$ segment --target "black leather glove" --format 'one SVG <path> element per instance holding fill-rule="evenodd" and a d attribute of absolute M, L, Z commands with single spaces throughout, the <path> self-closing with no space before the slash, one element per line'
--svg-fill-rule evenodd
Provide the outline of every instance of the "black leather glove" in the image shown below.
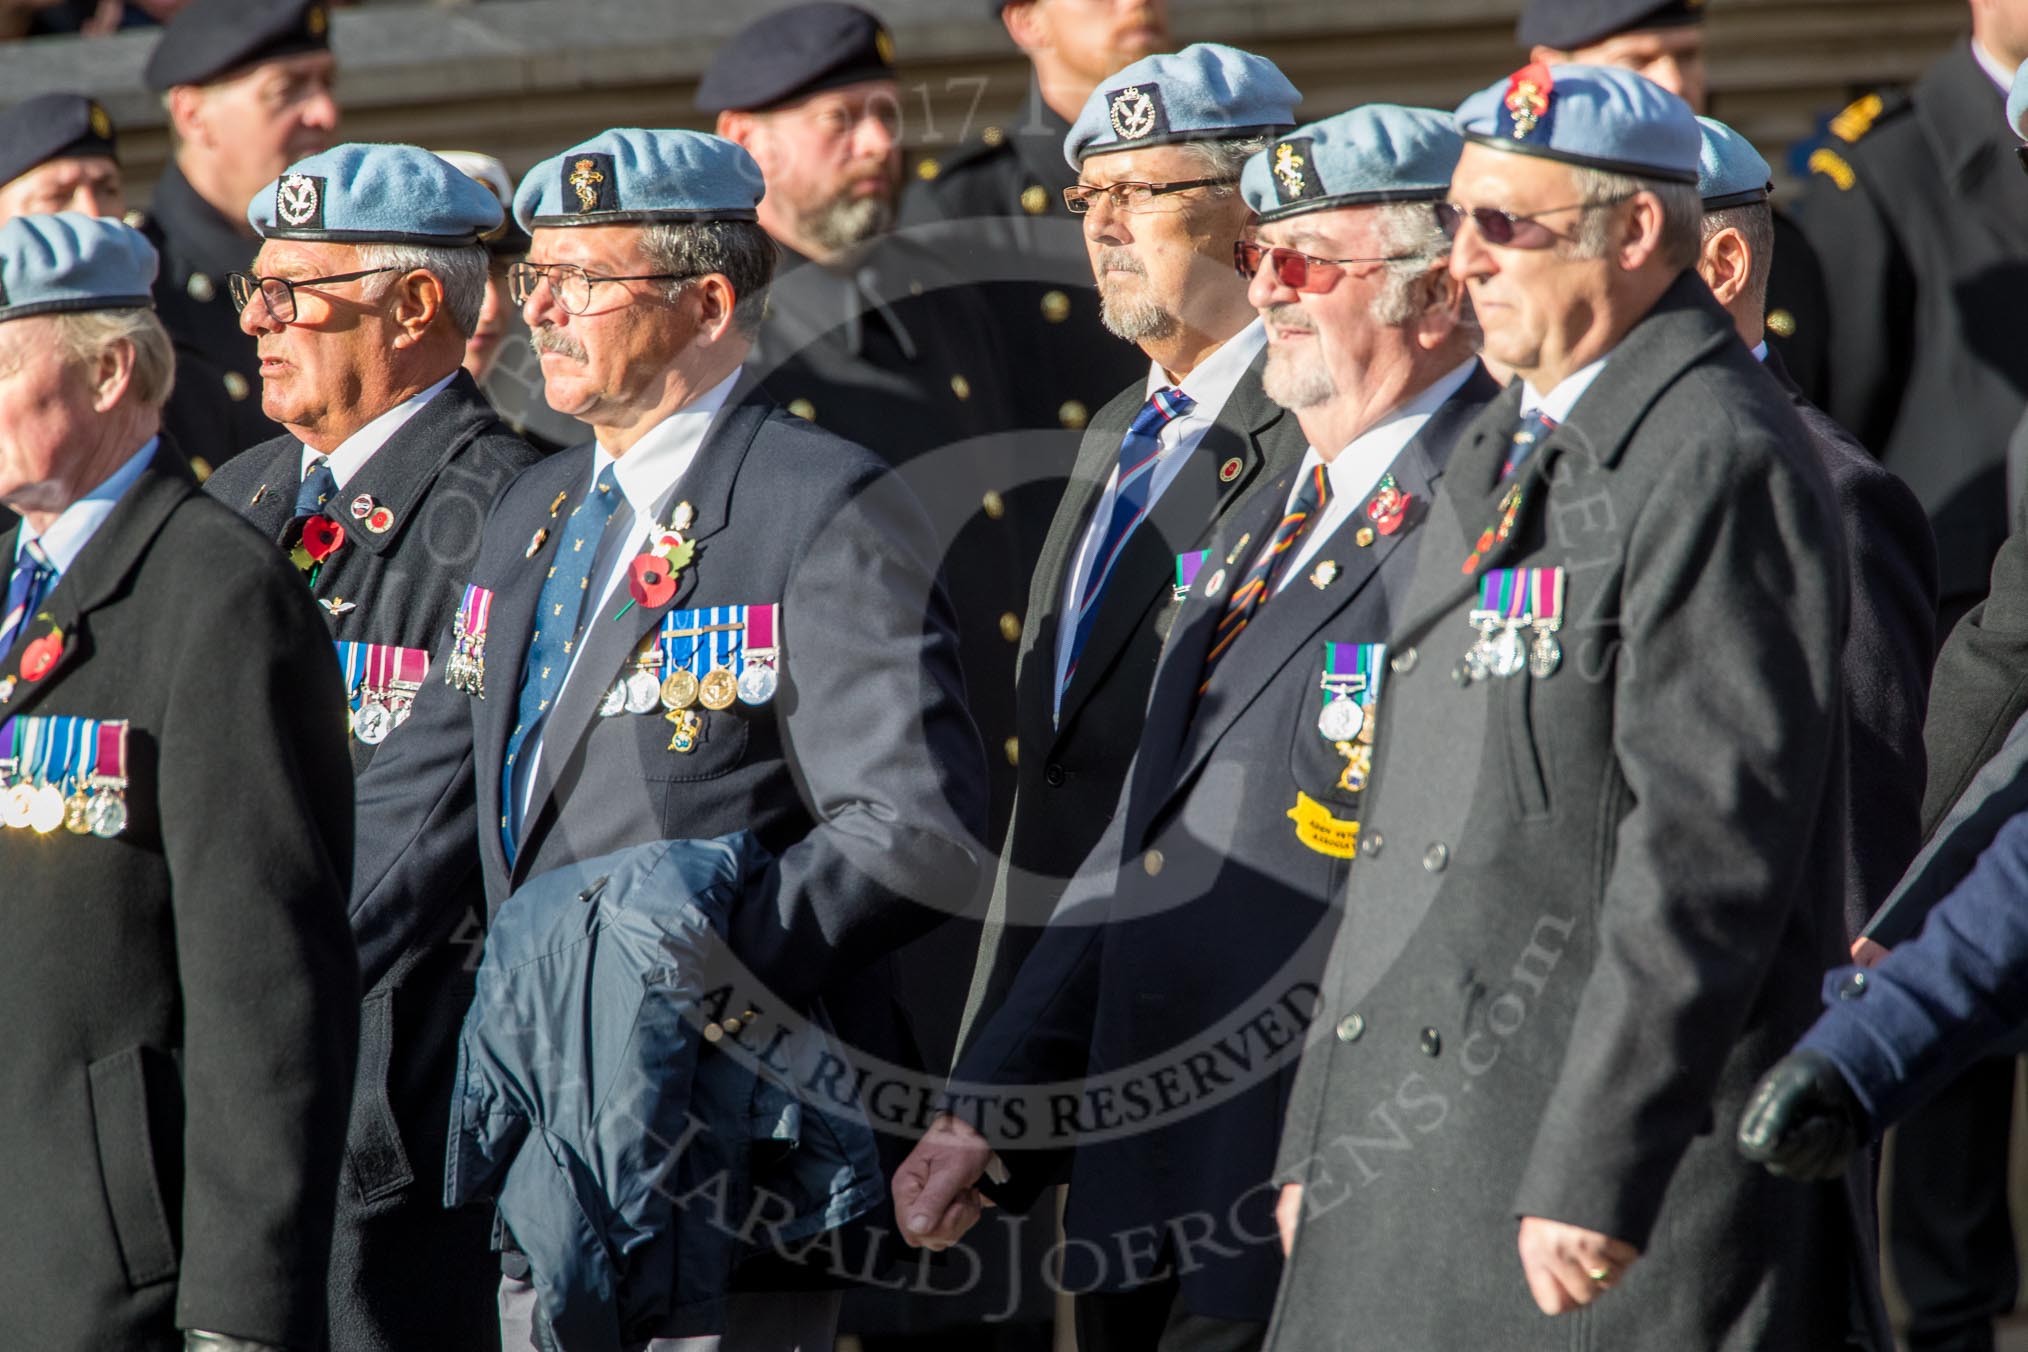
<path fill-rule="evenodd" d="M 1864 1110 L 1836 1065 L 1821 1053 L 1807 1050 L 1789 1053 L 1761 1078 L 1738 1126 L 1737 1145 L 1742 1154 L 1778 1176 L 1804 1181 L 1825 1181 L 1842 1175 L 1852 1154 L 1870 1137 L 1870 1124 Z"/>

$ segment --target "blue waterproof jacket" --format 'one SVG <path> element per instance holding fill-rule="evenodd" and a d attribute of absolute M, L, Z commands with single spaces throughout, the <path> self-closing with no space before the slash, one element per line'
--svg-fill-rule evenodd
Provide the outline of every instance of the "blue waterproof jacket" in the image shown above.
<path fill-rule="evenodd" d="M 871 1131 L 859 1108 L 816 1093 L 813 1087 L 839 1082 L 842 1062 L 820 1023 L 774 1003 L 719 938 L 727 915 L 770 857 L 744 832 L 712 840 L 649 843 L 534 877 L 505 902 L 493 921 L 460 1043 L 445 1186 L 447 1207 L 493 1198 L 514 1247 L 524 1252 L 553 1340 L 569 1352 L 610 1352 L 649 1337 L 713 1332 L 736 1263 L 768 1248 L 782 1253 L 874 1207 L 884 1190 Z"/>

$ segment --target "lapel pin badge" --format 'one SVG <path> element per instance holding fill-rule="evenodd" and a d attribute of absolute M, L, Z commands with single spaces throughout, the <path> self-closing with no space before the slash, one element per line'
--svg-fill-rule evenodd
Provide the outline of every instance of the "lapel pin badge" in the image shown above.
<path fill-rule="evenodd" d="M 1226 460 L 1220 467 L 1219 476 L 1221 483 L 1229 484 L 1235 481 L 1239 476 L 1243 467 L 1243 462 L 1239 457 L 1235 456 Z"/>
<path fill-rule="evenodd" d="M 1340 571 L 1338 563 L 1331 560 L 1324 560 L 1316 565 L 1309 579 L 1313 586 L 1320 590 L 1327 588 L 1336 580 Z"/>

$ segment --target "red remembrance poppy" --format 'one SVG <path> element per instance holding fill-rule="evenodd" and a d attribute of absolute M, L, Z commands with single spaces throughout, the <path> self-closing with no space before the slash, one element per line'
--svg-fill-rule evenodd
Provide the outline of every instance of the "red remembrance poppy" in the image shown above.
<path fill-rule="evenodd" d="M 676 588 L 676 579 L 667 561 L 653 554 L 645 554 L 636 557 L 629 565 L 628 580 L 630 594 L 636 602 L 650 609 L 659 608 L 673 598 Z"/>
<path fill-rule="evenodd" d="M 40 680 L 54 667 L 62 652 L 64 640 L 59 629 L 29 642 L 23 650 L 19 673 L 23 679 L 31 682 Z"/>
<path fill-rule="evenodd" d="M 320 515 L 311 517 L 303 526 L 302 545 L 305 552 L 313 561 L 320 562 L 326 559 L 345 542 L 345 532 L 342 524 Z"/>

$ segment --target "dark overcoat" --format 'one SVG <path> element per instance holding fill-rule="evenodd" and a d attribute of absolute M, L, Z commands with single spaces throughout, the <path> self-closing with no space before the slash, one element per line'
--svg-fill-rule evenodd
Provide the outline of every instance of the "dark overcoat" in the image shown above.
<path fill-rule="evenodd" d="M 22 679 L 23 641 L 0 665 L 0 723 L 21 715 L 128 720 L 128 826 L 116 837 L 0 829 L 0 885 L 10 932 L 0 951 L 0 1018 L 9 1046 L 0 1066 L 0 1187 L 8 1212 L 0 1234 L 0 1342 L 52 1352 L 176 1352 L 188 1327 L 294 1348 L 323 1347 L 326 1267 L 354 1054 L 358 984 L 343 904 L 352 855 L 352 783 L 341 726 L 330 716 L 340 684 L 322 628 L 294 569 L 225 509 L 201 497 L 172 447 L 138 477 L 48 595 L 28 639 L 61 629 L 62 658 L 39 680 Z M 13 560 L 15 534 L 0 535 L 0 557 Z"/>
<path fill-rule="evenodd" d="M 1818 979 L 1843 951 L 1841 651 L 1850 599 L 1835 499 L 1803 426 L 1695 275 L 1685 272 L 1611 353 L 1603 373 L 1507 485 L 1498 482 L 1522 392 L 1510 386 L 1456 448 L 1424 537 L 1412 592 L 1394 632 L 1360 844 L 1311 1042 L 1293 1092 L 1276 1178 L 1305 1183 L 1307 1208 L 1279 1296 L 1270 1348 L 1722 1349 L 1814 1347 L 1845 1324 L 1859 1249 L 1844 1187 L 1780 1182 L 1736 1154 L 1730 1137 L 1754 1082 L 1814 1019 Z M 1461 659 L 1474 640 L 1480 575 L 1465 568 L 1485 530 L 1493 535 L 1477 566 L 1566 568 L 1560 665 L 1550 674 L 1472 679 Z M 1644 1254 L 1612 1293 L 1580 1312 L 1546 1320 L 1531 1301 L 1516 1250 L 1517 1216 L 1547 1217 L 1621 1238 Z"/>
<path fill-rule="evenodd" d="M 461 891 L 470 922 L 367 991 L 361 1012 L 359 1069 L 333 1249 L 331 1316 L 334 1339 L 349 1352 L 484 1346 L 497 1335 L 497 1264 L 489 1253 L 489 1221 L 482 1212 L 445 1212 L 436 1173 L 444 1154 L 458 1032 L 472 995 L 472 958 L 485 907 L 475 877 Z M 321 566 L 312 589 L 333 639 L 434 652 L 459 605 L 487 512 L 505 482 L 540 456 L 500 420 L 466 373 L 461 370 L 378 449 L 323 512 L 346 527 L 346 543 Z M 301 474 L 303 443 L 287 434 L 252 449 L 220 468 L 204 487 L 280 544 L 289 528 Z M 349 740 L 356 771 L 363 772 L 378 748 L 354 737 Z M 366 522 L 381 507 L 392 515 L 386 530 L 374 531 Z M 434 1274 L 427 1284 L 413 1278 L 424 1265 Z"/>

